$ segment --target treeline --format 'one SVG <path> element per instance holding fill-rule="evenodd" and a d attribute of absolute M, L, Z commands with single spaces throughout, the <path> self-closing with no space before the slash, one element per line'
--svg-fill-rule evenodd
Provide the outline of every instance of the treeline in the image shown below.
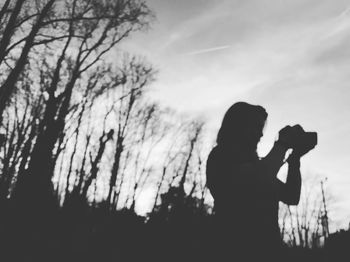
<path fill-rule="evenodd" d="M 156 70 L 144 58 L 127 53 L 119 48 L 121 42 L 135 32 L 149 29 L 155 15 L 143 0 L 51 0 L 38 1 L 20 0 L 5 0 L 0 10 L 0 242 L 0 256 L 7 261 L 94 261 L 128 261 L 145 257 L 160 261 L 183 260 L 209 260 L 211 248 L 216 241 L 211 239 L 212 221 L 212 200 L 205 183 L 205 164 L 207 155 L 213 142 L 208 138 L 203 121 L 182 116 L 152 100 L 149 94 L 150 84 L 156 79 Z M 324 234 L 322 230 L 327 210 L 323 200 L 316 205 L 318 209 L 307 215 L 287 208 L 281 217 L 281 233 L 292 246 L 314 247 L 318 238 Z M 138 206 L 141 202 L 149 205 L 147 216 L 137 216 Z"/>
<path fill-rule="evenodd" d="M 144 59 L 123 53 L 117 45 L 134 31 L 147 29 L 154 16 L 143 1 L 58 1 L 6 1 L 2 8 L 1 25 L 2 34 L 1 47 L 5 51 L 1 66 L 2 73 L 0 96 L 2 100 L 1 151 L 1 197 L 24 198 L 30 202 L 42 201 L 44 195 L 53 193 L 62 203 L 72 196 L 82 195 L 91 202 L 105 200 L 113 209 L 118 205 L 120 192 L 125 191 L 122 205 L 134 206 L 141 189 L 150 180 L 160 180 L 155 182 L 158 188 L 156 195 L 160 193 L 163 181 L 167 179 L 169 171 L 176 175 L 171 180 L 182 177 L 180 183 L 185 184 L 186 173 L 194 173 L 192 161 L 199 161 L 200 167 L 203 161 L 197 148 L 204 124 L 199 121 L 183 120 L 168 109 L 162 108 L 145 95 L 150 83 L 154 80 L 155 70 Z M 204 194 L 203 183 L 200 193 Z M 160 175 L 154 175 L 161 169 Z M 36 197 L 35 201 L 27 197 Z"/>
<path fill-rule="evenodd" d="M 186 119 L 152 101 L 147 93 L 150 83 L 154 80 L 156 71 L 145 59 L 126 53 L 118 48 L 121 42 L 135 32 L 148 29 L 155 16 L 144 1 L 134 0 L 101 1 L 93 0 L 50 0 L 44 1 L 8 0 L 3 3 L 0 13 L 0 114 L 1 118 L 0 169 L 1 246 L 9 258 L 54 260 L 54 253 L 63 259 L 82 256 L 88 259 L 90 252 L 79 253 L 78 246 L 85 242 L 84 238 L 94 227 L 110 225 L 104 235 L 110 240 L 102 245 L 96 242 L 95 248 L 111 246 L 122 239 L 120 229 L 144 225 L 144 221 L 135 214 L 137 202 L 145 190 L 154 194 L 149 200 L 150 210 L 161 212 L 160 203 L 167 203 L 164 193 L 174 186 L 182 190 L 181 197 L 199 199 L 197 207 L 206 208 L 204 201 L 207 192 L 203 178 L 203 166 L 205 159 L 203 152 L 203 122 L 196 120 Z M 115 218 L 110 224 L 106 221 L 97 222 L 93 219 L 109 220 Z M 69 243 L 75 236 L 80 243 Z M 109 235 L 117 227 L 116 236 Z"/>

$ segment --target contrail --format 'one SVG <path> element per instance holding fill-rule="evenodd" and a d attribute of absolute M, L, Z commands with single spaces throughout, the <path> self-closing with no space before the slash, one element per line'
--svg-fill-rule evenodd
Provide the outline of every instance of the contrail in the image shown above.
<path fill-rule="evenodd" d="M 348 6 L 345 10 L 340 13 L 337 17 L 339 19 L 343 17 L 348 15 L 350 11 L 350 6 Z"/>
<path fill-rule="evenodd" d="M 188 56 L 195 55 L 206 53 L 212 52 L 220 50 L 226 49 L 231 47 L 231 45 L 226 45 L 224 46 L 220 46 L 211 48 L 203 49 L 187 53 L 183 54 L 186 55 L 190 55 Z"/>
<path fill-rule="evenodd" d="M 332 27 L 333 25 L 332 31 L 325 34 L 323 38 L 321 39 L 326 39 L 335 35 L 340 32 L 349 27 L 349 23 L 348 22 L 349 20 L 350 6 L 349 6 L 338 15 L 331 19 Z"/>

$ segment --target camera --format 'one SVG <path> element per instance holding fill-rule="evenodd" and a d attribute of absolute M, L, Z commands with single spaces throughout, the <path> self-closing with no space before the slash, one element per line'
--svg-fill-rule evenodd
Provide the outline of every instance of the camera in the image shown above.
<path fill-rule="evenodd" d="M 293 147 L 293 151 L 297 151 L 300 156 L 305 154 L 311 150 L 316 146 L 318 141 L 318 137 L 316 132 L 306 132 L 302 130 L 300 134 L 299 138 L 296 143 Z"/>

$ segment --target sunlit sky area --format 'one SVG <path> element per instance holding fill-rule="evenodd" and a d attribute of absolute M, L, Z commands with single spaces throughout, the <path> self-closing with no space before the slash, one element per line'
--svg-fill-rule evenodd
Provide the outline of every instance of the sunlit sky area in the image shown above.
<path fill-rule="evenodd" d="M 264 155 L 272 145 L 279 129 L 288 124 L 301 124 L 306 130 L 317 131 L 319 135 L 319 146 L 302 159 L 303 174 L 316 176 L 320 179 L 327 177 L 327 187 L 333 198 L 332 207 L 332 217 L 338 227 L 347 227 L 350 220 L 350 137 L 350 1 L 336 0 L 188 0 L 149 0 L 148 4 L 155 11 L 156 19 L 149 31 L 133 35 L 124 45 L 124 49 L 144 56 L 159 70 L 157 80 L 152 86 L 152 97 L 165 105 L 190 114 L 205 117 L 212 132 L 216 133 L 224 113 L 231 104 L 238 101 L 245 101 L 264 106 L 269 114 L 267 126 L 259 148 L 260 155 Z"/>

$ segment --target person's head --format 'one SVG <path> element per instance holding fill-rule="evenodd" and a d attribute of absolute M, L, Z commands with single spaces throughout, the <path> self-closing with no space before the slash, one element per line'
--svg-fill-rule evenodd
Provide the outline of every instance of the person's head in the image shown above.
<path fill-rule="evenodd" d="M 237 152 L 243 158 L 257 157 L 256 149 L 259 141 L 263 134 L 263 131 L 268 114 L 263 107 L 242 102 L 237 102 L 231 106 L 225 114 L 217 138 L 217 145 L 222 148 Z"/>

